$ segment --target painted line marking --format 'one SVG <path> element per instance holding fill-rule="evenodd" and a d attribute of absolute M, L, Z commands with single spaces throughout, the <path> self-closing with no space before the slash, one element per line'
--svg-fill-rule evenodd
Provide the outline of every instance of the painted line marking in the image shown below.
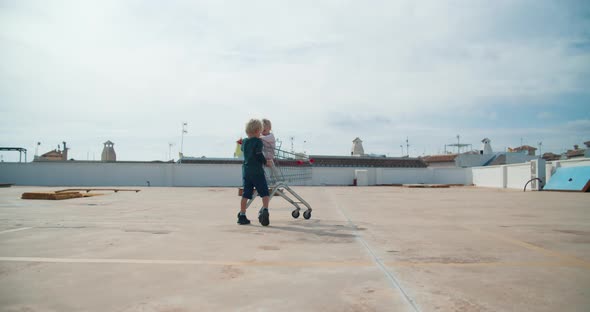
<path fill-rule="evenodd" d="M 0 257 L 0 262 L 33 262 L 56 263 L 79 263 L 112 264 L 137 264 L 192 265 L 247 266 L 253 266 L 302 267 L 368 267 L 374 265 L 370 262 L 362 261 L 311 261 L 307 262 L 287 261 L 226 261 L 204 260 L 170 260 L 162 259 L 158 260 L 150 259 L 119 259 L 75 258 L 57 258 L 35 257 Z"/>
<path fill-rule="evenodd" d="M 38 257 L 0 257 L 0 262 L 26 262 L 49 263 L 67 263 L 90 264 L 143 264 L 166 265 L 200 265 L 233 266 L 268 267 L 374 267 L 376 263 L 367 261 L 230 261 L 196 260 L 135 259 L 77 258 L 60 258 Z M 382 262 L 383 266 L 400 267 L 427 267 L 431 266 L 452 267 L 559 267 L 580 267 L 580 264 L 569 262 L 482 262 L 478 263 L 442 262 L 411 262 L 395 261 L 393 262 Z"/>
<path fill-rule="evenodd" d="M 588 268 L 588 266 L 581 264 L 567 261 L 563 262 L 553 262 L 548 261 L 544 262 L 474 262 L 470 263 L 456 262 L 385 262 L 385 265 L 396 267 L 428 267 L 432 266 L 447 267 L 526 267 L 577 267 Z"/>
<path fill-rule="evenodd" d="M 590 262 L 584 260 L 571 255 L 566 254 L 551 250 L 529 243 L 522 241 L 503 235 L 495 233 L 484 231 L 478 228 L 472 228 L 463 226 L 465 229 L 480 233 L 487 236 L 495 238 L 502 241 L 507 242 L 513 245 L 519 246 L 529 250 L 535 251 L 550 257 L 558 258 L 581 265 L 582 266 L 590 268 Z"/>
<path fill-rule="evenodd" d="M 369 245 L 363 238 L 358 231 L 355 229 L 354 234 L 357 240 L 363 245 L 365 249 L 370 255 L 373 259 L 378 268 L 381 270 L 390 282 L 392 288 L 398 290 L 402 295 L 405 300 L 412 308 L 414 312 L 421 312 L 417 305 L 414 301 L 404 289 L 401 284 L 395 276 L 384 264 L 379 258 Z M 336 204 L 336 208 L 340 213 L 347 221 L 349 226 L 353 226 L 354 229 L 358 228 L 344 212 L 334 199 L 334 201 Z"/>
<path fill-rule="evenodd" d="M 32 229 L 32 227 L 23 227 L 21 228 L 12 229 L 10 230 L 0 231 L 0 234 L 10 233 L 24 230 Z"/>

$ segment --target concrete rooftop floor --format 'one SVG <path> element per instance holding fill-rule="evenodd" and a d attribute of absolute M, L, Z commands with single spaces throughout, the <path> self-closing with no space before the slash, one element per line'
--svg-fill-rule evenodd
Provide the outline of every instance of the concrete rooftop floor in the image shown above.
<path fill-rule="evenodd" d="M 261 200 L 256 201 L 248 213 L 253 225 L 239 227 L 236 222 L 239 200 L 236 188 L 141 188 L 141 192 L 105 192 L 104 196 L 56 201 L 19 199 L 22 192 L 56 190 L 61 188 L 31 187 L 0 188 L 0 311 L 397 311 L 590 311 L 590 193 L 525 192 L 465 187 L 445 189 L 411 189 L 395 187 L 293 187 L 314 209 L 311 220 L 292 219 L 290 204 L 278 197 L 271 201 L 270 227 L 259 226 L 256 215 Z"/>

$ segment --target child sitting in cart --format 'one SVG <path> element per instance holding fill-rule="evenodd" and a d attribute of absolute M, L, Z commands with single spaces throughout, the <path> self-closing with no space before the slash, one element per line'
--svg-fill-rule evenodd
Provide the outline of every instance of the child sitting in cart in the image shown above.
<path fill-rule="evenodd" d="M 267 161 L 263 153 L 263 141 L 259 138 L 263 129 L 263 125 L 261 121 L 257 119 L 251 119 L 246 125 L 246 133 L 248 138 L 242 140 L 242 147 L 244 160 L 242 169 L 243 183 L 243 192 L 241 202 L 240 210 L 237 223 L 241 225 L 250 224 L 250 220 L 247 219 L 246 215 L 247 201 L 253 197 L 254 187 L 262 198 L 263 204 L 258 217 L 260 223 L 264 226 L 269 226 L 269 214 L 268 210 L 269 200 L 269 191 L 263 168 L 265 164 L 272 166 L 272 160 Z"/>
<path fill-rule="evenodd" d="M 275 151 L 276 141 L 274 134 L 270 132 L 272 129 L 272 124 L 270 120 L 266 119 L 262 119 L 263 127 L 262 134 L 259 138 L 263 141 L 264 147 L 263 151 L 266 159 L 269 160 L 273 160 Z"/>

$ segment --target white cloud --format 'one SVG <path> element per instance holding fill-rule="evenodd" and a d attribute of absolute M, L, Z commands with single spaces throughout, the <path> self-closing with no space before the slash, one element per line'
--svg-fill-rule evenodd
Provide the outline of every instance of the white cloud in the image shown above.
<path fill-rule="evenodd" d="M 453 4 L 437 1 L 334 2 L 300 1 L 295 2 L 265 1 L 260 2 L 178 1 L 171 2 L 87 1 L 20 1 L 0 6 L 0 69 L 1 121 L 11 134 L 2 138 L 2 142 L 29 146 L 41 138 L 45 142 L 73 141 L 72 149 L 99 150 L 106 139 L 123 142 L 116 147 L 128 150 L 125 159 L 155 159 L 168 150 L 168 141 L 179 141 L 181 121 L 188 121 L 190 134 L 185 140 L 185 153 L 228 156 L 233 152 L 233 139 L 243 133 L 243 123 L 252 116 L 266 116 L 273 119 L 278 136 L 309 138 L 309 148 L 324 153 L 338 153 L 349 148 L 351 138 L 342 138 L 342 143 L 324 142 L 325 138 L 344 133 L 337 123 L 354 124 L 344 134 L 377 136 L 375 142 L 387 142 L 387 135 L 403 137 L 420 122 L 419 114 L 466 110 L 481 105 L 482 100 L 497 97 L 545 96 L 587 90 L 590 58 L 588 53 L 570 53 L 571 44 L 582 42 L 588 21 L 577 16 L 586 11 L 555 3 L 524 2 L 508 4 L 484 1 L 469 1 Z M 157 151 L 144 150 L 145 140 L 154 140 Z M 454 121 L 449 121 L 448 133 L 457 132 Z M 425 138 L 421 144 L 435 146 L 439 144 Z M 495 121 L 498 114 L 494 111 L 487 117 Z M 386 150 L 389 145 L 380 143 L 379 149 Z M 412 116 L 410 121 L 399 116 Z"/>
<path fill-rule="evenodd" d="M 579 119 L 581 120 L 576 120 L 567 122 L 566 127 L 567 130 L 578 132 L 589 134 L 590 134 L 590 119 Z"/>

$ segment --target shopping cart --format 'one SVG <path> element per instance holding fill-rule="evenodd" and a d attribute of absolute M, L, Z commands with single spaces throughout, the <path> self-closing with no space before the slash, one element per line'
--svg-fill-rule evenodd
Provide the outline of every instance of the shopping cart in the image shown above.
<path fill-rule="evenodd" d="M 313 160 L 306 155 L 287 152 L 276 148 L 274 151 L 274 159 L 272 159 L 273 166 L 269 167 L 265 165 L 265 175 L 270 192 L 269 197 L 271 201 L 274 196 L 280 196 L 295 207 L 291 214 L 294 219 L 300 217 L 301 204 L 307 208 L 303 213 L 304 219 L 310 219 L 312 210 L 311 206 L 288 185 L 304 185 L 311 180 L 312 174 L 312 168 Z M 252 199 L 248 200 L 246 207 L 249 207 L 258 194 L 255 190 Z M 290 194 L 295 198 L 293 199 L 288 195 Z"/>

